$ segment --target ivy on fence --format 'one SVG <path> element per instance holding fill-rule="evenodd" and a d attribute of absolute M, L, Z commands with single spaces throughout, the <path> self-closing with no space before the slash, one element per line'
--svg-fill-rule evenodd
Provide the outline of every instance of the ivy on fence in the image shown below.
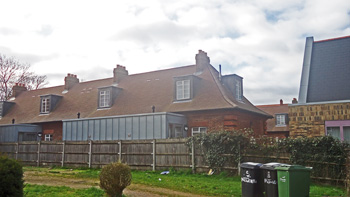
<path fill-rule="evenodd" d="M 280 139 L 264 137 L 258 138 L 253 138 L 251 130 L 240 130 L 236 131 L 224 131 L 198 135 L 188 139 L 187 144 L 191 149 L 193 142 L 198 149 L 201 150 L 206 162 L 210 168 L 220 171 L 229 158 L 233 158 L 233 160 L 236 164 L 240 162 L 244 154 L 249 153 L 255 153 L 259 155 L 275 156 L 262 161 L 267 162 L 273 161 L 274 158 L 278 158 L 280 154 L 287 154 L 289 157 L 289 163 L 313 167 L 312 176 L 315 177 L 329 177 L 325 179 L 332 181 L 337 181 L 344 180 L 346 176 L 346 160 L 349 147 L 349 144 L 341 142 L 333 137 L 328 136 L 308 138 L 292 138 Z"/>

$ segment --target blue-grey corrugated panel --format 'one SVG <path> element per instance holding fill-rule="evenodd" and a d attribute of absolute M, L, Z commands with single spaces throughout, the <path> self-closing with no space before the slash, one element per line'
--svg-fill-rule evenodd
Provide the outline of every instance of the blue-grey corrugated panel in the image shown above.
<path fill-rule="evenodd" d="M 100 121 L 100 136 L 99 140 L 106 140 L 106 130 L 107 132 L 106 123 L 106 119 L 102 119 L 98 121 Z"/>
<path fill-rule="evenodd" d="M 83 121 L 78 121 L 77 124 L 77 136 L 76 134 L 77 138 L 78 139 L 83 139 Z"/>
<path fill-rule="evenodd" d="M 154 116 L 153 122 L 154 126 L 153 131 L 154 129 L 154 138 L 157 139 L 162 139 L 162 135 L 161 131 L 162 127 L 161 116 L 159 115 L 155 115 L 157 116 Z"/>
<path fill-rule="evenodd" d="M 147 133 L 146 135 L 147 131 L 147 123 L 146 116 L 141 116 L 140 119 L 140 126 L 139 124 L 140 128 L 140 132 L 139 130 L 140 134 L 140 139 L 147 139 Z"/>
<path fill-rule="evenodd" d="M 94 120 L 88 120 L 88 139 L 90 140 L 94 140 Z"/>
<path fill-rule="evenodd" d="M 41 127 L 37 125 L 21 124 L 16 124 L 14 125 L 4 125 L 0 126 L 0 142 L 17 142 L 18 140 L 18 133 L 21 132 L 30 132 L 37 133 L 42 132 L 42 131 Z"/>
<path fill-rule="evenodd" d="M 82 140 L 88 140 L 89 130 L 88 129 L 88 125 L 89 121 L 88 120 L 84 120 L 83 123 L 83 136 Z"/>
<path fill-rule="evenodd" d="M 119 128 L 118 130 L 119 126 L 119 120 L 116 118 L 114 118 L 113 121 L 113 131 L 112 129 L 113 140 L 118 140 L 119 138 Z"/>
<path fill-rule="evenodd" d="M 89 140 L 87 139 L 96 140 L 120 140 L 143 139 L 164 139 L 168 137 L 168 131 L 167 133 L 168 123 L 185 125 L 186 121 L 185 116 L 168 113 L 160 113 L 156 114 L 140 114 L 133 116 L 130 115 L 126 116 L 99 118 L 68 120 L 63 121 L 63 140 L 72 141 Z"/>
<path fill-rule="evenodd" d="M 113 140 L 113 119 L 107 119 L 106 126 L 107 127 L 106 130 L 107 128 L 106 135 L 106 140 Z"/>
<path fill-rule="evenodd" d="M 349 53 L 350 49 L 350 37 L 325 41 L 323 41 L 314 43 L 313 47 L 308 88 L 307 98 L 307 102 L 337 101 L 338 100 L 350 100 L 350 90 L 349 92 L 350 82 L 349 78 L 350 74 L 350 57 Z"/>
<path fill-rule="evenodd" d="M 146 119 L 146 128 L 147 126 L 146 130 L 147 128 L 146 133 L 146 138 L 149 139 L 153 139 L 154 137 L 154 124 L 153 126 L 154 122 L 154 116 L 147 116 Z"/>
<path fill-rule="evenodd" d="M 132 138 L 132 126 L 133 128 L 132 121 L 132 117 L 127 117 L 125 121 L 126 121 L 126 126 L 125 124 L 126 128 L 125 127 L 126 134 L 125 139 L 127 140 L 131 140 Z"/>
<path fill-rule="evenodd" d="M 132 130 L 132 139 L 140 139 L 140 125 L 139 123 L 140 117 L 133 117 L 132 124 L 133 125 Z"/>
<path fill-rule="evenodd" d="M 169 137 L 167 135 L 168 131 L 167 133 L 168 128 L 168 124 L 167 122 L 166 115 L 162 115 L 161 118 L 162 116 L 161 122 L 162 120 L 162 125 L 161 129 L 162 135 L 162 139 L 165 139 Z"/>

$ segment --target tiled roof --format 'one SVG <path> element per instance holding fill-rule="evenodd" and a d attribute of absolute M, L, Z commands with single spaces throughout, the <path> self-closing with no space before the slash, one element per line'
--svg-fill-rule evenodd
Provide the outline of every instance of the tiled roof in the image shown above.
<path fill-rule="evenodd" d="M 180 67 L 125 76 L 116 86 L 122 89 L 117 96 L 112 107 L 107 109 L 98 109 L 98 88 L 113 85 L 113 78 L 108 78 L 99 80 L 77 83 L 67 92 L 63 94 L 65 86 L 60 86 L 28 91 L 22 93 L 12 101 L 16 103 L 6 115 L 0 119 L 0 124 L 10 124 L 12 119 L 16 119 L 16 123 L 33 123 L 55 121 L 77 118 L 77 113 L 80 113 L 80 118 L 87 118 L 148 113 L 152 113 L 152 106 L 155 106 L 155 112 L 178 112 L 235 108 L 245 110 L 265 116 L 269 115 L 254 106 L 245 98 L 243 99 L 244 103 L 236 101 L 230 92 L 219 82 L 218 73 L 211 65 L 205 67 L 203 71 L 196 76 L 200 79 L 194 89 L 194 95 L 192 101 L 182 102 L 174 102 L 174 77 L 180 76 L 193 75 L 196 71 L 196 65 Z M 40 96 L 50 94 L 62 96 L 55 108 L 49 114 L 43 115 L 40 114 Z"/>
<path fill-rule="evenodd" d="M 255 106 L 258 108 L 274 117 L 275 118 L 267 120 L 267 131 L 270 132 L 276 132 L 285 131 L 289 131 L 289 125 L 288 125 L 281 127 L 276 127 L 276 123 L 275 116 L 277 114 L 288 114 L 288 104 L 275 104 L 271 105 L 261 105 Z"/>
<path fill-rule="evenodd" d="M 301 104 L 309 103 L 322 102 L 337 101 L 350 100 L 350 92 L 349 90 L 350 82 L 349 78 L 350 74 L 350 36 L 324 40 L 315 42 L 312 37 L 307 38 L 307 43 L 305 49 L 303 69 L 301 86 L 300 87 L 299 99 Z"/>

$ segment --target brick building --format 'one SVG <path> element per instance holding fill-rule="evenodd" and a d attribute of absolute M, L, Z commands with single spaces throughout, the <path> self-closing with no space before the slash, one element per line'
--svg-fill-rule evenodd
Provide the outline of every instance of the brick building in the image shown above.
<path fill-rule="evenodd" d="M 299 95 L 299 103 L 295 104 L 289 106 L 290 128 L 290 135 L 295 137 L 300 136 L 316 136 L 331 135 L 341 140 L 350 141 L 350 52 L 350 36 L 319 41 L 314 41 L 312 37 L 308 37 L 306 40 L 302 73 Z"/>
<path fill-rule="evenodd" d="M 200 50 L 195 59 L 195 65 L 185 66 L 151 72 L 129 75 L 125 67 L 118 65 L 113 71 L 113 77 L 94 81 L 80 82 L 76 75 L 68 74 L 65 78 L 65 85 L 28 91 L 21 84 L 17 84 L 14 88 L 13 98 L 8 101 L 0 103 L 1 107 L 0 114 L 0 136 L 2 125 L 19 124 L 30 124 L 39 125 L 42 130 L 42 140 L 117 140 L 140 139 L 154 139 L 178 137 L 184 137 L 204 132 L 249 128 L 253 129 L 256 135 L 264 135 L 267 120 L 271 116 L 252 105 L 243 95 L 243 78 L 235 74 L 222 76 L 210 63 L 210 59 L 205 52 Z"/>
<path fill-rule="evenodd" d="M 281 99 L 279 104 L 259 105 L 255 106 L 257 107 L 263 111 L 273 116 L 273 118 L 267 120 L 267 126 L 266 133 L 268 137 L 273 137 L 284 138 L 289 137 L 289 119 L 288 112 L 289 114 L 288 104 L 283 103 L 283 100 Z M 294 98 L 292 102 L 296 102 L 296 98 L 295 100 Z"/>

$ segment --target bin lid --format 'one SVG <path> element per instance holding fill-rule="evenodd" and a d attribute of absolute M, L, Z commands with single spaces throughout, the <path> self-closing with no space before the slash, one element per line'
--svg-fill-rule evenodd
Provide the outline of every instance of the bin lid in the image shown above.
<path fill-rule="evenodd" d="M 245 162 L 240 165 L 241 168 L 254 169 L 258 169 L 264 164 L 252 162 Z"/>
<path fill-rule="evenodd" d="M 307 167 L 299 165 L 283 165 L 278 167 L 277 167 L 274 169 L 281 171 L 311 171 L 312 169 L 312 167 Z"/>
<path fill-rule="evenodd" d="M 260 168 L 262 169 L 271 170 L 275 170 L 276 167 L 283 166 L 288 166 L 288 164 L 273 162 L 269 163 L 267 163 L 262 165 Z"/>

